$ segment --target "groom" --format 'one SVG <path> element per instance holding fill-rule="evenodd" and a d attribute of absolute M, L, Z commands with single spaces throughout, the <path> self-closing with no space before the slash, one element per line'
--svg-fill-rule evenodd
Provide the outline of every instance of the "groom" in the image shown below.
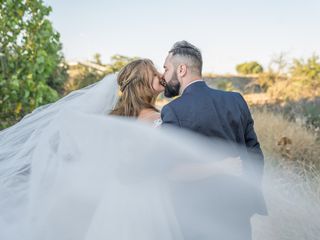
<path fill-rule="evenodd" d="M 211 138 L 216 138 L 231 142 L 243 148 L 248 153 L 247 157 L 241 156 L 245 173 L 253 169 L 255 182 L 259 186 L 262 177 L 264 162 L 264 158 L 254 128 L 253 120 L 246 102 L 239 93 L 219 91 L 209 88 L 202 78 L 202 56 L 199 49 L 186 41 L 181 41 L 174 44 L 165 61 L 163 78 L 166 82 L 165 97 L 172 97 L 181 95 L 162 108 L 161 116 L 164 126 L 170 125 L 190 130 Z M 228 189 L 221 189 L 221 185 L 233 187 L 231 180 L 220 178 L 212 178 L 197 183 L 193 189 L 188 188 L 188 193 L 178 189 L 179 195 L 184 197 L 176 203 L 177 214 L 185 239 L 192 239 L 247 240 L 251 239 L 251 230 L 250 219 L 253 214 L 266 214 L 265 201 L 259 188 L 254 188 L 237 186 L 237 193 L 230 193 Z M 192 216 L 197 223 L 196 227 L 184 218 L 183 209 L 194 209 Z M 210 206 L 206 210 L 211 218 L 200 216 L 201 206 Z M 235 207 L 240 201 L 246 201 L 246 210 Z M 203 194 L 200 189 L 212 189 L 212 194 Z M 193 199 L 195 195 L 198 200 L 188 203 L 188 196 Z M 212 223 L 209 230 L 202 226 L 208 225 L 208 222 Z M 248 163 L 254 158 L 254 168 Z"/>

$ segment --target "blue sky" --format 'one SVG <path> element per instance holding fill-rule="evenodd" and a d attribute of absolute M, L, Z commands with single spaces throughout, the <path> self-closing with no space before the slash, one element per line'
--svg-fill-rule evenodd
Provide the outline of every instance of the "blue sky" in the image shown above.
<path fill-rule="evenodd" d="M 246 61 L 256 60 L 267 67 L 272 57 L 282 52 L 287 53 L 288 58 L 310 56 L 314 53 L 320 54 L 320 0 L 210 0 L 164 0 L 160 1 L 130 0 L 115 1 L 103 0 L 78 1 L 74 0 L 61 1 L 55 0 L 43 0 L 54 9 L 50 16 L 56 30 L 60 32 L 63 45 L 63 52 L 68 60 L 84 60 L 92 58 L 93 54 L 99 52 L 102 56 L 103 61 L 108 62 L 110 57 L 115 54 L 144 57 L 152 59 L 158 67 L 162 68 L 163 62 L 168 51 L 175 41 L 187 40 L 199 47 L 202 51 L 204 63 L 204 72 L 227 73 L 233 73 L 236 64 Z"/>

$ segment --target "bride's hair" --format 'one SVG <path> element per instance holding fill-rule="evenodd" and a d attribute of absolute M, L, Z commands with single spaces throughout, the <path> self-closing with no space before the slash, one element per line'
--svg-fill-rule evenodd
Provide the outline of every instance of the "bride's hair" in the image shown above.
<path fill-rule="evenodd" d="M 117 80 L 120 87 L 121 95 L 114 109 L 109 115 L 130 116 L 137 117 L 142 109 L 152 109 L 158 111 L 154 106 L 157 97 L 157 93 L 153 88 L 152 83 L 155 76 L 158 72 L 154 65 L 152 61 L 148 59 L 139 59 L 131 62 L 121 69 L 118 75 Z"/>

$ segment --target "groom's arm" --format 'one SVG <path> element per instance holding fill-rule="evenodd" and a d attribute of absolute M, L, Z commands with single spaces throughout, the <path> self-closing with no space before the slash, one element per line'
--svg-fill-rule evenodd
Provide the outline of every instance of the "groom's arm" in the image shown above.
<path fill-rule="evenodd" d="M 180 127 L 180 124 L 176 114 L 172 107 L 168 104 L 162 108 L 161 113 L 162 124 L 163 126 L 168 125 L 174 125 L 178 127 Z"/>
<path fill-rule="evenodd" d="M 254 162 L 253 161 L 254 167 L 254 174 L 261 180 L 263 174 L 264 162 L 264 156 L 259 143 L 256 133 L 254 129 L 254 121 L 252 117 L 251 113 L 247 104 L 243 97 L 239 94 L 241 98 L 242 106 L 244 113 L 246 121 L 243 122 L 245 122 L 244 129 L 244 133 L 245 143 L 247 150 L 250 155 L 250 157 Z"/>

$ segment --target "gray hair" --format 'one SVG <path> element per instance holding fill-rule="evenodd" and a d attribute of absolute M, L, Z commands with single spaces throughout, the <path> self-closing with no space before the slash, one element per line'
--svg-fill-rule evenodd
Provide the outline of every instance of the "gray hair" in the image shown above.
<path fill-rule="evenodd" d="M 174 58 L 175 65 L 181 64 L 182 62 L 186 64 L 194 73 L 201 75 L 203 62 L 202 63 L 202 58 L 201 51 L 196 47 L 188 42 L 184 40 L 175 43 L 169 52 L 170 53 L 171 53 Z"/>

